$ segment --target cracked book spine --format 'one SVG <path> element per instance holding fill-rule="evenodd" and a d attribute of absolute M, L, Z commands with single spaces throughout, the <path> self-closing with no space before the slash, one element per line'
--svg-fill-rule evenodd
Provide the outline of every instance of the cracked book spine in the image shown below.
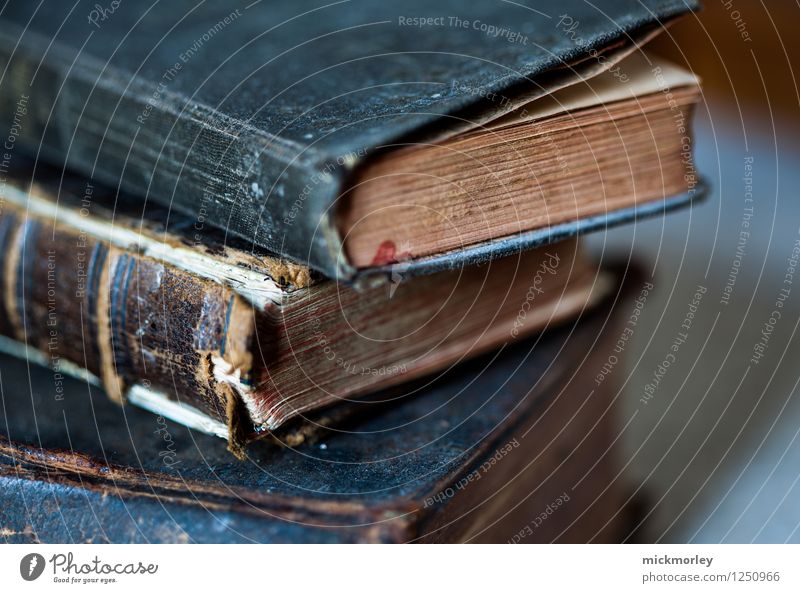
<path fill-rule="evenodd" d="M 122 402 L 133 384 L 154 389 L 227 425 L 232 448 L 236 447 L 241 405 L 238 390 L 247 389 L 252 377 L 252 345 L 256 334 L 253 307 L 230 288 L 147 256 L 108 243 L 57 222 L 57 217 L 35 216 L 6 202 L 0 211 L 0 242 L 5 268 L 0 276 L 0 334 L 38 350 L 53 371 L 54 398 L 64 397 L 59 388 L 64 367 L 78 365 L 99 379 L 111 399 Z"/>

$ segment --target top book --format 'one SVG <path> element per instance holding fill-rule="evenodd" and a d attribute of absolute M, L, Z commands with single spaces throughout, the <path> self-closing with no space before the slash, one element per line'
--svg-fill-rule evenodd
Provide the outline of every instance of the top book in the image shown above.
<path fill-rule="evenodd" d="M 11 126 L 9 140 L 50 161 L 194 217 L 196 234 L 211 225 L 335 278 L 348 280 L 402 262 L 423 272 L 500 256 L 664 207 L 663 197 L 695 192 L 698 187 L 685 157 L 688 136 L 680 122 L 700 91 L 694 78 L 681 76 L 679 87 L 669 90 L 654 67 L 629 69 L 622 60 L 674 19 L 698 6 L 690 0 L 561 0 L 534 3 L 413 1 L 287 2 L 172 2 L 153 5 L 130 2 L 10 1 L 0 15 L 0 111 Z"/>

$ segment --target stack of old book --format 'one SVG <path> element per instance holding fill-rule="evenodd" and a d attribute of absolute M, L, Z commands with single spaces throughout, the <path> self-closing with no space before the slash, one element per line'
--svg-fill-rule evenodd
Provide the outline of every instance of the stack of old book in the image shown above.
<path fill-rule="evenodd" d="M 197 3 L 86 5 L 10 2 L 0 16 L 0 107 L 9 132 L 2 167 L 0 345 L 10 355 L 2 363 L 3 439 L 0 443 L 0 522 L 11 541 L 611 541 L 621 536 L 628 499 L 615 457 L 614 374 L 601 372 L 621 332 L 614 310 L 628 271 L 599 268 L 581 249 L 576 235 L 686 205 L 700 192 L 691 161 L 689 119 L 700 92 L 694 76 L 640 49 L 665 25 L 691 8 L 683 2 L 587 3 L 533 10 L 520 5 L 405 2 L 401 13 L 389 3 Z"/>

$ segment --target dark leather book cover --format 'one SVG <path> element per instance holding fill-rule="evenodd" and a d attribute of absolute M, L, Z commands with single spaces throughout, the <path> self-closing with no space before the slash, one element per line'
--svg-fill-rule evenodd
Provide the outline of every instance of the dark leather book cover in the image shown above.
<path fill-rule="evenodd" d="M 299 414 L 438 372 L 455 363 L 564 322 L 599 304 L 615 287 L 614 275 L 593 265 L 572 240 L 483 267 L 401 279 L 391 286 L 380 284 L 357 293 L 352 287 L 311 277 L 309 269 L 238 249 L 228 242 L 196 242 L 183 229 L 183 222 L 164 208 L 140 210 L 140 205 L 104 188 L 58 173 L 40 176 L 30 187 L 9 178 L 0 215 L 0 245 L 5 253 L 4 274 L 0 275 L 0 350 L 103 386 L 113 401 L 133 403 L 164 417 L 227 439 L 232 452 L 238 456 L 249 441 L 262 438 Z M 539 270 L 535 280 L 518 270 Z M 534 303 L 531 282 L 541 293 Z"/>
<path fill-rule="evenodd" d="M 158 4 L 11 0 L 0 13 L 0 111 L 13 127 L 15 142 L 56 165 L 72 167 L 86 175 L 178 209 L 206 225 L 216 225 L 255 244 L 309 265 L 334 278 L 352 278 L 357 272 L 345 256 L 335 219 L 341 193 L 355 172 L 378 150 L 411 142 L 440 141 L 459 132 L 466 121 L 475 126 L 603 66 L 603 61 L 629 51 L 672 19 L 698 6 L 693 0 L 565 0 L 529 3 L 413 0 L 401 3 L 359 0 L 344 3 L 298 2 L 171 2 Z M 661 202 L 583 221 L 527 232 L 409 264 L 424 269 L 438 269 L 489 258 L 665 208 Z M 667 202 L 666 208 L 686 201 L 686 196 Z"/>
<path fill-rule="evenodd" d="M 599 385 L 595 382 L 625 320 L 610 307 L 596 312 L 570 327 L 550 332 L 453 369 L 430 386 L 419 382 L 416 395 L 397 398 L 391 390 L 378 394 L 355 410 L 339 406 L 339 417 L 331 424 L 332 411 L 307 419 L 304 431 L 289 429 L 269 443 L 263 442 L 249 449 L 246 461 L 235 461 L 225 450 L 224 442 L 132 408 L 115 406 L 90 385 L 62 377 L 57 393 L 52 371 L 34 366 L 28 369 L 9 358 L 0 359 L 3 380 L 0 455 L 0 533 L 7 542 L 411 542 L 474 541 L 518 542 L 613 541 L 624 535 L 626 496 L 614 449 L 618 428 L 613 405 L 618 395 L 613 375 Z"/>

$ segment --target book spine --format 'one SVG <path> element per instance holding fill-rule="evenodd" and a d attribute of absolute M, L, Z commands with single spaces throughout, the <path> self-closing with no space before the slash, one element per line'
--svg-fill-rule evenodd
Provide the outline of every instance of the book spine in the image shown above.
<path fill-rule="evenodd" d="M 6 204 L 0 212 L 0 247 L 5 255 L 0 281 L 0 333 L 44 352 L 55 374 L 64 360 L 79 365 L 100 379 L 110 398 L 122 403 L 129 388 L 136 384 L 158 390 L 172 399 L 189 405 L 227 424 L 231 451 L 241 453 L 243 434 L 249 427 L 241 396 L 250 389 L 252 378 L 252 347 L 255 337 L 255 324 L 252 306 L 231 289 L 146 256 L 108 244 L 70 227 L 61 226 L 46 218 L 31 216 Z"/>
<path fill-rule="evenodd" d="M 69 167 L 106 184 L 162 204 L 193 218 L 197 233 L 214 226 L 279 255 L 310 266 L 331 277 L 350 277 L 355 271 L 342 257 L 341 238 L 329 207 L 341 190 L 344 173 L 338 168 L 330 168 L 319 153 L 270 134 L 168 90 L 162 81 L 148 81 L 60 46 L 49 53 L 50 40 L 4 21 L 0 35 L 0 62 L 8 73 L 0 87 L 0 116 L 19 123 L 14 129 L 15 141 L 58 166 Z"/>

